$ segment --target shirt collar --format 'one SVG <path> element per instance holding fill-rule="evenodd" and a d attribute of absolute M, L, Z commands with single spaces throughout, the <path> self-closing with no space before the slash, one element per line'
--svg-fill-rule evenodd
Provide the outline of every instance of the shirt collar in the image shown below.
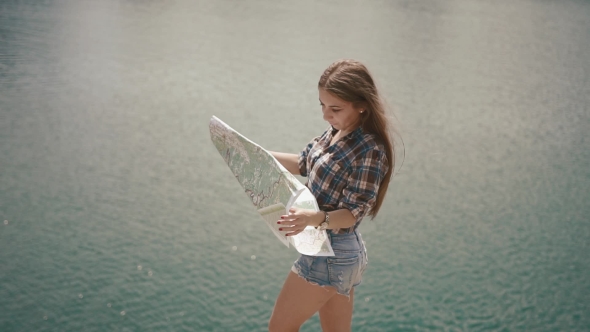
<path fill-rule="evenodd" d="M 360 126 L 340 139 L 340 141 L 343 141 L 356 138 L 362 135 L 363 131 L 362 126 Z M 337 130 L 330 126 L 327 130 L 327 134 L 325 137 L 324 146 L 328 147 L 330 142 L 335 134 L 337 133 Z"/>

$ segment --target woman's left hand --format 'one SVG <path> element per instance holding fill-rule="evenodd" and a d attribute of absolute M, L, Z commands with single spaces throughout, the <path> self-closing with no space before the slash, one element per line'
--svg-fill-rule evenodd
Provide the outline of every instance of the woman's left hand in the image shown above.
<path fill-rule="evenodd" d="M 316 211 L 305 209 L 295 208 L 291 208 L 288 215 L 282 215 L 280 221 L 279 219 L 277 223 L 281 225 L 279 230 L 285 232 L 285 236 L 293 236 L 298 234 L 304 230 L 308 225 L 313 227 L 313 218 L 317 213 Z"/>

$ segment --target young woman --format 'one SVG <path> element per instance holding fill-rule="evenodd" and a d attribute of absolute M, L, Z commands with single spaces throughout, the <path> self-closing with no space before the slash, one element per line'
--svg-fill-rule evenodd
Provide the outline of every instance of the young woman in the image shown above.
<path fill-rule="evenodd" d="M 298 331 L 301 325 L 319 310 L 322 331 L 350 331 L 352 319 L 354 287 L 359 284 L 367 263 L 367 257 L 364 243 L 357 229 L 364 216 L 375 217 L 383 201 L 394 167 L 394 148 L 384 107 L 371 75 L 363 64 L 354 60 L 340 60 L 329 66 L 321 76 L 318 84 L 319 98 L 324 120 L 330 124 L 330 128 L 320 136 L 313 139 L 299 155 L 276 152 L 271 153 L 291 173 L 308 177 L 307 186 L 317 199 L 320 211 L 292 209 L 278 221 L 287 236 L 297 235 L 308 225 L 327 230 L 335 254 L 334 258 L 301 255 L 295 262 L 276 301 L 269 325 L 269 331 Z"/>

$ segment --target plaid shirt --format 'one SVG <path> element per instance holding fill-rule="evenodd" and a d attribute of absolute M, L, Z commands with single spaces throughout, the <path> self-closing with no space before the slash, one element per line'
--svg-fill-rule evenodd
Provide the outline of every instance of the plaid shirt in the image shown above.
<path fill-rule="evenodd" d="M 313 139 L 299 155 L 299 168 L 301 176 L 308 176 L 307 186 L 315 197 L 321 210 L 330 211 L 347 208 L 357 220 L 354 226 L 340 232 L 353 232 L 358 226 L 363 218 L 375 204 L 379 186 L 388 170 L 387 159 L 384 146 L 376 141 L 375 134 L 365 133 L 360 127 L 330 146 L 330 142 L 337 131 L 331 128 L 327 130 L 320 136 Z"/>

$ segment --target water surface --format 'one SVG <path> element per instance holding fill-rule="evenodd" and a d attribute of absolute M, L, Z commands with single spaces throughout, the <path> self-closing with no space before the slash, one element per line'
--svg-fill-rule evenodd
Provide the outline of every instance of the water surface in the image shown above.
<path fill-rule="evenodd" d="M 301 2 L 253 1 L 64 1 L 5 1 L 0 4 L 0 219 L 0 290 L 0 331 L 264 331 L 276 296 L 297 253 L 282 246 L 265 227 L 209 140 L 208 119 L 214 114 L 267 149 L 296 152 L 326 128 L 318 106 L 316 84 L 323 69 L 338 58 L 356 58 L 368 64 L 398 118 L 405 145 L 405 159 L 378 217 L 360 226 L 368 247 L 370 264 L 356 297 L 353 331 L 585 331 L 590 324 L 590 259 L 588 255 L 590 232 L 590 159 L 588 134 L 590 127 L 590 5 L 589 1 L 469 1 L 305 1 Z M 319 331 L 317 315 L 302 327 L 302 331 Z"/>

